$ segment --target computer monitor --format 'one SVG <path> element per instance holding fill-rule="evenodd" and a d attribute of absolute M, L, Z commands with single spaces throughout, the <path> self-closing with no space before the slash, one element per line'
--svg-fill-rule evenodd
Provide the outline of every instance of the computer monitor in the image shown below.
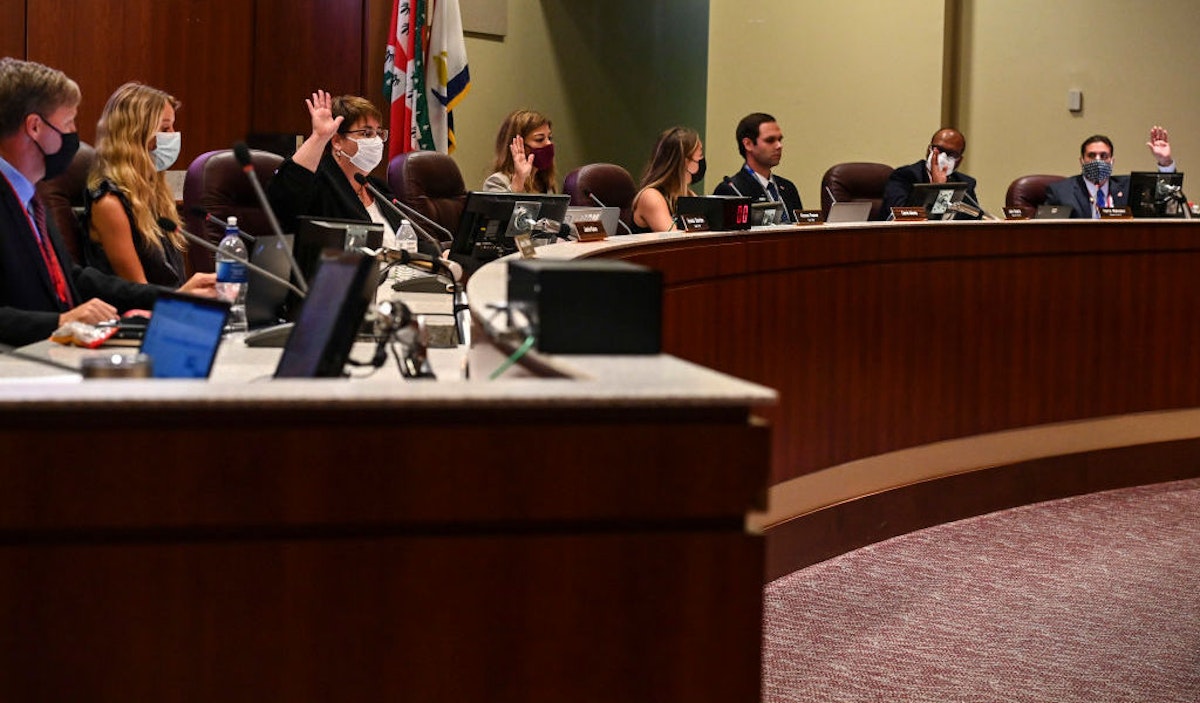
<path fill-rule="evenodd" d="M 313 279 L 322 252 L 327 249 L 346 250 L 363 246 L 376 249 L 382 246 L 384 226 L 376 222 L 317 217 L 303 216 L 298 218 L 298 224 L 293 252 L 298 265 L 306 280 Z M 353 237 L 352 246 L 347 246 L 347 242 Z"/>
<path fill-rule="evenodd" d="M 275 378 L 340 377 L 368 305 L 376 292 L 377 264 L 375 259 L 360 253 L 326 250 L 310 286 L 275 372 Z"/>
<path fill-rule="evenodd" d="M 927 218 L 931 220 L 942 219 L 954 219 L 956 213 L 955 206 L 963 201 L 968 187 L 967 183 L 951 181 L 939 184 L 929 183 L 914 184 L 906 204 L 910 207 L 924 207 Z"/>
<path fill-rule="evenodd" d="M 248 326 L 253 329 L 278 323 L 287 317 L 286 305 L 291 291 L 283 284 L 248 270 L 248 285 L 245 306 Z M 287 250 L 292 246 L 293 236 L 258 235 L 250 248 L 250 262 L 285 280 L 293 278 Z"/>
<path fill-rule="evenodd" d="M 511 225 L 518 203 L 533 203 L 537 205 L 537 214 L 531 216 L 535 219 L 547 219 L 559 222 L 564 221 L 571 196 L 563 194 L 539 194 L 473 191 L 468 193 L 463 212 L 451 246 L 452 253 L 486 261 L 513 253 L 517 250 Z M 531 213 L 532 208 L 526 208 L 526 213 Z"/>
<path fill-rule="evenodd" d="M 1151 172 L 1133 172 L 1130 176 L 1128 200 L 1132 215 L 1139 218 L 1171 218 L 1184 217 L 1185 198 L 1182 191 L 1184 174 L 1180 172 L 1171 173 Z"/>

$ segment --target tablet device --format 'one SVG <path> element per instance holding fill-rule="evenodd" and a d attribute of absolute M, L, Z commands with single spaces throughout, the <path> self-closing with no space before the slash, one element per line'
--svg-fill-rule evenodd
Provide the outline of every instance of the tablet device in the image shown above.
<path fill-rule="evenodd" d="M 274 375 L 278 378 L 340 377 L 368 305 L 375 293 L 378 277 L 376 259 L 359 253 L 325 250 L 288 339 Z"/>
<path fill-rule="evenodd" d="M 914 184 L 906 205 L 910 207 L 924 207 L 928 220 L 943 219 L 952 219 L 955 215 L 954 207 L 963 201 L 968 185 L 962 182 L 949 181 L 940 184 L 926 183 Z"/>
<path fill-rule="evenodd" d="M 231 304 L 221 300 L 202 298 L 171 292 L 162 292 L 156 301 L 141 344 L 140 352 L 152 358 L 152 376 L 158 378 L 208 378 L 219 347 Z"/>

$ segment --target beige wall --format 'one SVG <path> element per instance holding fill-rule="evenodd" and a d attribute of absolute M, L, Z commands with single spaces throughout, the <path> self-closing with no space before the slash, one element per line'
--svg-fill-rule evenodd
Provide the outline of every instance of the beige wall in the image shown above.
<path fill-rule="evenodd" d="M 985 207 L 999 208 L 1008 185 L 1017 176 L 1035 173 L 1077 174 L 1079 142 L 1093 133 L 1105 133 L 1114 141 L 1117 173 L 1155 169 L 1145 144 L 1149 127 L 1157 122 L 1168 128 L 1181 170 L 1197 172 L 1188 191 L 1200 193 L 1200 144 L 1200 92 L 1197 88 L 1200 60 L 1195 34 L 1200 24 L 1200 3 L 1195 0 L 1153 0 L 1139 4 L 1120 0 L 969 0 L 965 1 L 962 126 L 969 139 L 968 157 L 963 169 L 980 180 L 978 192 Z M 1082 114 L 1067 111 L 1067 90 L 1078 87 L 1084 94 Z"/>
<path fill-rule="evenodd" d="M 757 0 L 711 0 L 706 151 L 710 174 L 734 174 L 741 164 L 733 134 L 738 120 L 748 112 L 767 111 L 779 120 L 785 136 L 784 159 L 777 172 L 796 182 L 806 207 L 819 207 L 819 178 L 829 166 L 842 161 L 877 161 L 894 165 L 916 161 L 940 122 L 943 20 L 943 3 L 932 0 L 844 0 L 840 2 Z M 709 191 L 720 179 L 709 177 Z"/>
<path fill-rule="evenodd" d="M 478 188 L 489 172 L 496 132 L 503 117 L 516 107 L 529 107 L 547 114 L 553 122 L 559 180 L 572 168 L 595 161 L 611 161 L 625 166 L 636 178 L 659 130 L 682 122 L 703 129 L 708 16 L 706 0 L 508 0 L 508 34 L 502 38 L 467 35 L 467 49 L 472 79 L 471 92 L 455 112 L 459 147 L 454 156 L 470 189 Z"/>

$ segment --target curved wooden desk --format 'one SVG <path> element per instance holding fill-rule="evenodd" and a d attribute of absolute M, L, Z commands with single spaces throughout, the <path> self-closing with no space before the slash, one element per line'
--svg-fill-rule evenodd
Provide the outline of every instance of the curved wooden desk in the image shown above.
<path fill-rule="evenodd" d="M 1189 221 L 1059 221 L 849 225 L 735 233 L 644 235 L 591 244 L 560 244 L 546 249 L 545 256 L 609 256 L 661 269 L 665 277 L 664 347 L 667 352 L 778 390 L 781 403 L 759 411 L 773 426 L 772 483 L 804 494 L 808 475 L 870 459 L 872 469 L 852 493 L 808 513 L 775 512 L 757 524 L 768 529 L 770 576 L 900 532 L 1013 505 L 1119 485 L 1172 478 L 1182 470 L 1176 464 L 1163 477 L 1126 469 L 1059 476 L 1043 486 L 1006 472 L 977 472 L 972 483 L 924 480 L 911 489 L 892 480 L 889 453 L 949 440 L 1067 421 L 1200 405 L 1200 226 Z M 857 498 L 872 496 L 870 512 L 853 512 Z M 971 451 L 965 452 L 962 472 L 970 472 Z M 772 490 L 772 510 L 785 494 Z"/>

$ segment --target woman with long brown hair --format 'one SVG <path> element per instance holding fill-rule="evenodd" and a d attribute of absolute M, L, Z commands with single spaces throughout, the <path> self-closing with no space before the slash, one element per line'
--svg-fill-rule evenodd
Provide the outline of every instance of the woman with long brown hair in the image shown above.
<path fill-rule="evenodd" d="M 656 143 L 651 159 L 647 165 L 640 182 L 640 189 L 633 202 L 634 232 L 661 232 L 675 229 L 676 199 L 682 195 L 695 195 L 690 186 L 703 178 L 705 170 L 703 147 L 699 134 L 694 130 L 684 127 L 674 127 L 662 133 Z"/>
<path fill-rule="evenodd" d="M 500 192 L 555 193 L 557 176 L 551 122 L 546 116 L 534 110 L 520 109 L 509 114 L 502 123 L 496 137 L 493 173 L 484 181 L 483 190 Z"/>

